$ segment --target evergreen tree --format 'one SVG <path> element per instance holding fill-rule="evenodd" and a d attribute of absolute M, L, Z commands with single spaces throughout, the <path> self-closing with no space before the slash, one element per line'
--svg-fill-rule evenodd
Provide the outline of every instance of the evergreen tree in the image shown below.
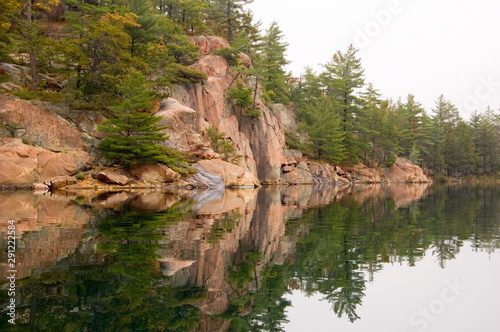
<path fill-rule="evenodd" d="M 20 11 L 22 6 L 21 0 L 4 0 L 0 2 L 0 61 L 4 61 L 8 60 L 8 52 L 12 47 L 14 43 L 11 32 L 15 19 L 16 13 Z"/>
<path fill-rule="evenodd" d="M 185 32 L 193 35 L 205 32 L 206 28 L 205 19 L 204 19 L 210 4 L 209 1 L 203 0 L 155 0 L 157 4 L 157 7 L 161 15 L 165 15 L 170 19 L 183 27 Z"/>
<path fill-rule="evenodd" d="M 107 134 L 105 138 L 98 147 L 105 157 L 118 160 L 120 164 L 129 167 L 142 163 L 168 162 L 163 147 L 157 144 L 164 141 L 169 138 L 164 134 L 160 132 L 167 127 L 159 127 L 158 122 L 162 117 L 150 116 L 147 112 L 151 107 L 151 103 L 156 93 L 146 88 L 146 80 L 140 74 L 131 74 L 123 85 L 120 85 L 119 88 L 124 98 L 120 105 L 111 108 L 114 112 L 114 117 L 106 120 L 97 129 Z"/>
<path fill-rule="evenodd" d="M 321 75 L 324 91 L 334 102 L 336 112 L 341 119 L 342 129 L 345 133 L 344 142 L 345 148 L 347 152 L 346 163 L 351 164 L 356 163 L 360 155 L 361 145 L 359 134 L 362 129 L 358 121 L 362 116 L 362 108 L 363 102 L 358 96 L 358 91 L 364 86 L 363 71 L 360 60 L 356 56 L 357 50 L 351 45 L 345 53 L 338 51 L 333 57 L 332 61 L 324 65 L 325 70 Z"/>
<path fill-rule="evenodd" d="M 210 140 L 211 146 L 214 151 L 222 156 L 222 160 L 230 162 L 234 164 L 238 165 L 240 160 L 242 156 L 237 154 L 237 150 L 234 142 L 230 139 L 226 139 L 226 133 L 221 131 L 215 126 L 210 126 L 206 132 Z"/>
<path fill-rule="evenodd" d="M 363 134 L 363 141 L 368 142 L 364 147 L 363 145 L 365 163 L 373 167 L 379 162 L 381 145 L 379 141 L 381 137 L 381 133 L 384 129 L 387 122 L 384 112 L 381 107 L 380 93 L 375 89 L 371 83 L 369 83 L 367 89 L 363 94 L 363 98 L 365 102 L 364 109 L 363 125 L 364 129 Z"/>
<path fill-rule="evenodd" d="M 299 79 L 292 88 L 291 93 L 291 100 L 294 104 L 297 109 L 306 104 L 310 101 L 320 97 L 322 94 L 321 85 L 319 77 L 316 75 L 311 67 L 305 67 L 304 70 L 305 72 L 301 75 Z"/>
<path fill-rule="evenodd" d="M 152 0 L 128 0 L 126 4 L 129 10 L 137 16 L 136 21 L 137 25 L 131 26 L 126 26 L 125 29 L 130 37 L 130 52 L 132 56 L 136 56 L 140 54 L 144 54 L 147 50 L 148 44 L 158 40 L 157 33 L 158 35 L 158 18 L 155 14 Z"/>
<path fill-rule="evenodd" d="M 332 110 L 333 106 L 332 101 L 328 98 L 322 97 L 303 106 L 301 110 L 303 116 L 301 116 L 302 121 L 300 127 L 308 132 L 310 144 L 303 150 L 313 158 L 329 162 L 333 164 L 337 164 L 345 159 L 346 153 L 343 143 L 345 133 L 342 130 L 340 119 Z"/>
<path fill-rule="evenodd" d="M 290 100 L 289 95 L 288 76 L 285 71 L 284 66 L 289 63 L 285 58 L 285 54 L 288 44 L 282 41 L 283 35 L 276 22 L 273 22 L 264 36 L 260 47 L 261 49 L 256 66 L 260 68 L 263 79 L 263 87 L 269 96 L 272 102 L 277 103 L 289 104 Z"/>
<path fill-rule="evenodd" d="M 475 172 L 477 169 L 477 154 L 476 149 L 471 131 L 471 129 L 468 124 L 463 121 L 459 121 L 456 131 L 457 143 L 458 150 L 457 157 L 454 161 L 455 162 L 453 170 L 457 176 L 466 175 Z"/>
<path fill-rule="evenodd" d="M 430 116 L 423 110 L 421 118 L 421 124 L 420 135 L 417 137 L 417 141 L 415 142 L 416 148 L 421 161 L 419 165 L 426 171 L 428 170 L 431 164 L 430 160 L 432 160 L 430 156 L 434 146 L 434 142 L 432 138 L 432 135 L 434 131 L 434 124 Z"/>
<path fill-rule="evenodd" d="M 493 110 L 489 106 L 485 112 L 479 115 L 476 114 L 476 118 L 471 123 L 475 144 L 477 151 L 479 160 L 480 170 L 485 173 L 491 173 L 497 171 L 499 167 L 500 135 L 498 124 L 498 119 Z"/>
<path fill-rule="evenodd" d="M 36 91 L 38 87 L 38 61 L 41 54 L 49 48 L 49 42 L 45 33 L 45 29 L 40 24 L 38 17 L 45 17 L 59 4 L 59 0 L 24 0 L 22 10 L 22 19 L 17 20 L 17 33 L 19 36 L 21 50 L 27 52 L 29 57 L 31 80 L 31 90 Z M 11 9 L 17 5 L 16 3 L 11 4 Z"/>
<path fill-rule="evenodd" d="M 208 12 L 208 24 L 215 34 L 223 36 L 230 42 L 232 42 L 238 34 L 246 29 L 249 23 L 248 15 L 252 15 L 250 12 L 243 9 L 244 5 L 252 3 L 254 0 L 211 0 Z"/>
<path fill-rule="evenodd" d="M 420 144 L 416 144 L 417 141 L 423 139 L 421 129 L 422 123 L 422 117 L 424 110 L 421 104 L 416 101 L 413 95 L 409 94 L 405 103 L 398 102 L 398 110 L 403 120 L 402 127 L 402 138 L 400 143 L 401 149 L 401 155 L 408 158 L 411 152 L 418 153 L 413 150 L 418 149 Z"/>
<path fill-rule="evenodd" d="M 366 91 L 361 95 L 365 102 L 364 110 L 358 121 L 362 130 L 360 136 L 360 146 L 364 152 L 364 162 L 373 167 L 383 165 L 391 166 L 395 161 L 396 156 L 400 151 L 399 143 L 401 139 L 401 127 L 402 119 L 393 102 L 389 100 L 381 101 L 379 92 L 369 83 Z"/>

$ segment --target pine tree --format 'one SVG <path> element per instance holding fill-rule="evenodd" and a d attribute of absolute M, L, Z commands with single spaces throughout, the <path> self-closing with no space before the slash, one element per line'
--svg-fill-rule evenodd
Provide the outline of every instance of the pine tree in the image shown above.
<path fill-rule="evenodd" d="M 165 15 L 169 18 L 183 27 L 186 32 L 192 35 L 203 32 L 206 28 L 204 17 L 209 7 L 209 1 L 203 0 L 155 0 L 158 4 L 157 8 L 158 8 L 161 15 Z"/>
<path fill-rule="evenodd" d="M 345 133 L 344 144 L 347 152 L 346 163 L 352 164 L 357 162 L 360 156 L 361 142 L 359 139 L 359 132 L 363 130 L 357 120 L 362 117 L 362 100 L 358 97 L 357 93 L 364 85 L 363 75 L 364 71 L 361 66 L 361 61 L 356 56 L 357 50 L 351 45 L 345 53 L 338 51 L 333 57 L 332 61 L 324 65 L 325 71 L 321 74 L 321 78 L 325 93 L 333 100 L 336 112 L 341 120 L 342 129 Z"/>
<path fill-rule="evenodd" d="M 225 37 L 231 43 L 241 31 L 245 30 L 249 22 L 247 17 L 250 13 L 242 8 L 244 5 L 252 3 L 254 0 L 210 0 L 211 5 L 208 10 L 208 15 L 207 19 L 209 27 L 218 35 Z"/>
<path fill-rule="evenodd" d="M 363 98 L 365 102 L 363 116 L 360 120 L 363 121 L 363 142 L 367 143 L 362 148 L 364 151 L 364 159 L 367 164 L 372 167 L 379 163 L 381 145 L 380 144 L 381 133 L 384 129 L 386 122 L 383 111 L 381 107 L 380 93 L 375 89 L 371 83 L 369 83 L 367 89 L 363 94 Z"/>
<path fill-rule="evenodd" d="M 14 43 L 10 31 L 15 21 L 15 14 L 21 9 L 22 5 L 21 0 L 4 0 L 0 2 L 0 61 L 4 61 L 8 60 L 8 52 L 12 47 Z"/>
<path fill-rule="evenodd" d="M 476 149 L 471 131 L 471 129 L 468 124 L 463 121 L 459 121 L 456 131 L 457 157 L 454 161 L 454 167 L 453 171 L 458 175 L 466 175 L 475 172 L 477 169 L 477 161 L 478 161 Z"/>
<path fill-rule="evenodd" d="M 283 41 L 283 35 L 276 22 L 273 22 L 269 28 L 267 29 L 260 46 L 260 51 L 256 65 L 260 69 L 263 79 L 263 83 L 262 84 L 265 91 L 269 96 L 272 102 L 277 103 L 289 104 L 290 101 L 289 96 L 288 76 L 285 71 L 284 66 L 290 63 L 285 59 L 285 54 L 288 44 Z"/>
<path fill-rule="evenodd" d="M 499 157 L 500 147 L 500 133 L 498 123 L 498 119 L 493 110 L 489 106 L 485 112 L 476 116 L 476 121 L 471 123 L 476 148 L 478 155 L 480 168 L 483 173 L 491 173 L 498 170 L 500 163 Z"/>
<path fill-rule="evenodd" d="M 438 129 L 435 132 L 440 134 L 439 144 L 437 140 L 436 143 L 441 145 L 438 150 L 442 156 L 444 162 L 441 168 L 445 171 L 446 175 L 450 176 L 454 174 L 457 168 L 457 158 L 460 158 L 457 137 L 457 126 L 461 120 L 457 108 L 450 102 L 446 100 L 443 95 L 440 95 L 433 110 L 434 114 L 433 118 Z"/>
<path fill-rule="evenodd" d="M 230 87 L 226 97 L 231 100 L 235 107 L 237 107 L 238 113 L 238 120 L 239 130 L 240 130 L 243 112 L 249 116 L 260 116 L 261 112 L 251 109 L 251 107 L 254 103 L 252 99 L 252 88 L 245 88 L 242 82 L 237 82 L 237 87 Z"/>
<path fill-rule="evenodd" d="M 319 98 L 322 94 L 321 86 L 319 78 L 314 72 L 311 67 L 305 67 L 304 72 L 299 79 L 294 85 L 291 91 L 291 101 L 295 104 L 296 109 L 300 109 L 301 106 L 316 98 Z"/>
<path fill-rule="evenodd" d="M 45 17 L 52 11 L 54 7 L 58 5 L 59 0 L 24 0 L 22 10 L 22 20 L 17 20 L 17 32 L 20 38 L 20 46 L 24 51 L 28 53 L 31 72 L 31 90 L 36 91 L 38 87 L 38 61 L 41 54 L 50 47 L 44 29 L 40 24 L 38 17 Z"/>
<path fill-rule="evenodd" d="M 336 164 L 344 160 L 346 153 L 343 142 L 345 133 L 342 130 L 340 118 L 332 111 L 333 106 L 331 100 L 325 97 L 321 97 L 303 106 L 301 111 L 303 115 L 300 127 L 308 132 L 310 144 L 305 147 L 304 151 L 314 158 Z"/>
<path fill-rule="evenodd" d="M 129 167 L 142 163 L 167 162 L 163 147 L 157 144 L 169 138 L 166 135 L 160 132 L 167 127 L 159 127 L 158 122 L 162 117 L 150 116 L 146 111 L 151 108 L 151 103 L 156 93 L 146 88 L 146 80 L 140 74 L 131 74 L 123 85 L 119 85 L 119 89 L 123 95 L 123 100 L 120 105 L 111 108 L 114 112 L 114 117 L 109 119 L 105 120 L 103 125 L 98 127 L 98 130 L 108 134 L 98 147 L 103 155 L 109 158 L 118 160 L 120 164 Z"/>
<path fill-rule="evenodd" d="M 398 111 L 402 118 L 402 137 L 400 145 L 402 150 L 401 155 L 408 158 L 411 152 L 416 153 L 414 149 L 418 149 L 416 142 L 422 139 L 421 126 L 422 126 L 421 121 L 424 110 L 421 104 L 416 101 L 413 95 L 409 94 L 405 103 L 398 102 Z"/>

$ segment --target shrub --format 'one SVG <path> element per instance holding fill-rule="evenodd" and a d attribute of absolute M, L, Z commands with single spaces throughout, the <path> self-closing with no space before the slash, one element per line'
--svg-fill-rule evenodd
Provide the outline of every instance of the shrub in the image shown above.
<path fill-rule="evenodd" d="M 217 50 L 213 51 L 214 56 L 215 55 L 222 56 L 227 62 L 229 66 L 233 67 L 238 65 L 239 55 L 239 51 L 233 48 L 224 48 Z"/>
<path fill-rule="evenodd" d="M 213 150 L 217 153 L 221 155 L 224 161 L 228 161 L 234 164 L 238 165 L 240 160 L 242 156 L 237 154 L 237 150 L 233 141 L 225 138 L 226 134 L 222 132 L 215 126 L 210 126 L 206 132 L 209 137 Z"/>
<path fill-rule="evenodd" d="M 173 64 L 171 68 L 171 76 L 169 80 L 171 84 L 195 83 L 198 83 L 202 81 L 207 79 L 207 75 L 204 72 L 197 70 L 178 64 Z"/>

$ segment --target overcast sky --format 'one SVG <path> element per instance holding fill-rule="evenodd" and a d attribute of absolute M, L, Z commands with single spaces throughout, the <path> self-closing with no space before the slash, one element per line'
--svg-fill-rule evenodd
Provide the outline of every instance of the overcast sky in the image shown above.
<path fill-rule="evenodd" d="M 500 1 L 495 0 L 299 0 L 255 0 L 249 7 L 254 13 L 254 19 L 263 21 L 262 29 L 266 28 L 275 20 L 285 35 L 285 42 L 289 43 L 287 59 L 292 62 L 288 68 L 297 78 L 307 65 L 320 72 L 323 64 L 329 61 L 337 50 L 345 50 L 351 42 L 359 50 L 358 54 L 365 70 L 365 82 L 372 82 L 385 98 L 404 99 L 410 93 L 429 110 L 434 107 L 436 98 L 441 94 L 458 106 L 463 117 L 468 120 L 475 108 L 482 112 L 488 105 L 495 109 L 500 109 Z"/>

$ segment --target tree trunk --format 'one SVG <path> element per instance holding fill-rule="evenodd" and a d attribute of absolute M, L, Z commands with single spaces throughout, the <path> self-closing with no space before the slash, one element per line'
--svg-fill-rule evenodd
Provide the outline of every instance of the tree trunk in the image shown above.
<path fill-rule="evenodd" d="M 231 0 L 228 0 L 227 3 L 226 13 L 227 19 L 227 37 L 229 42 L 231 42 L 233 38 L 232 33 L 232 28 L 231 23 L 232 25 L 231 18 Z"/>
<path fill-rule="evenodd" d="M 29 51 L 29 57 L 31 72 L 31 78 L 32 76 L 31 85 L 31 90 L 36 92 L 38 84 L 37 67 L 35 54 L 34 49 L 34 36 L 31 36 L 28 31 L 28 41 L 30 42 Z M 24 12 L 24 17 L 30 30 L 32 27 L 32 0 L 27 0 L 25 5 Z"/>

